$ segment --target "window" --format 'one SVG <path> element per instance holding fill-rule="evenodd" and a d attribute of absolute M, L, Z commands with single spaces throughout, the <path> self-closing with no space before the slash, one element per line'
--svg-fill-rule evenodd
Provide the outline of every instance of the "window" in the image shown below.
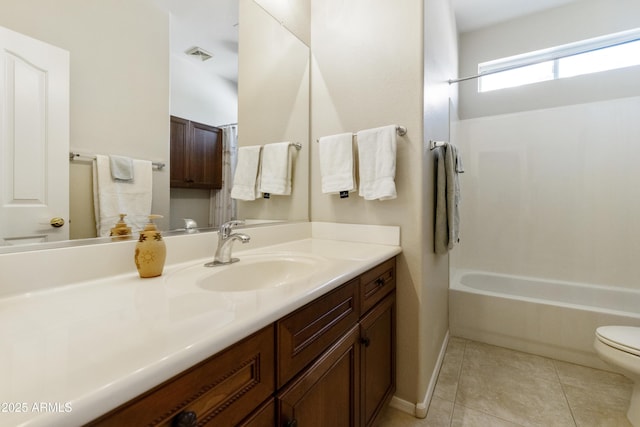
<path fill-rule="evenodd" d="M 478 72 L 481 76 L 478 80 L 478 92 L 485 92 L 539 82 L 627 67 L 636 65 L 640 65 L 640 29 L 637 29 L 565 45 L 483 63 L 478 65 Z"/>

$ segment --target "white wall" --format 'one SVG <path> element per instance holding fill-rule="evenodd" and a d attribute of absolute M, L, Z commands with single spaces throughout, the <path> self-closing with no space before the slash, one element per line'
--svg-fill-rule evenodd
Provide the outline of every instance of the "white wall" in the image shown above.
<path fill-rule="evenodd" d="M 630 68 L 498 91 L 493 98 L 475 96 L 462 89 L 460 103 L 466 119 L 454 124 L 452 140 L 461 147 L 466 171 L 462 176 L 462 209 L 461 244 L 451 260 L 455 266 L 496 272 L 638 288 L 637 236 L 640 231 L 640 192 L 635 184 L 640 178 L 635 162 L 640 156 L 637 142 L 640 129 L 637 118 L 640 107 L 640 85 L 637 78 L 639 67 Z M 468 65 L 471 59 L 491 59 L 516 53 L 514 49 L 529 50 L 637 27 L 640 14 L 640 2 L 589 0 L 574 3 L 557 9 L 463 35 L 461 46 L 461 62 Z"/>
<path fill-rule="evenodd" d="M 184 58 L 171 55 L 171 98 L 170 111 L 172 115 L 212 126 L 218 126 L 231 123 L 236 123 L 238 119 L 238 102 L 237 83 L 220 77 L 207 70 L 203 62 L 196 58 L 190 58 L 183 54 Z"/>
<path fill-rule="evenodd" d="M 469 76 L 477 74 L 478 63 L 547 48 L 640 27 L 640 3 L 636 0 L 581 0 L 561 7 L 538 13 L 479 30 L 462 34 L 460 38 L 460 65 L 459 76 Z M 481 93 L 477 93 L 477 79 L 459 83 L 461 100 L 460 115 L 462 119 L 538 109 L 640 95 L 640 88 L 637 77 L 640 66 L 613 71 L 533 84 L 516 88 Z"/>
<path fill-rule="evenodd" d="M 640 110 L 640 97 L 635 97 L 460 121 L 454 137 L 463 150 L 465 169 L 462 184 L 463 191 L 461 243 L 456 263 L 458 267 L 522 275 L 637 288 L 640 269 L 637 257 L 640 246 L 636 236 L 640 235 L 640 185 L 640 172 L 636 164 L 640 156 L 640 123 L 637 118 Z"/>
<path fill-rule="evenodd" d="M 70 51 L 70 118 L 70 147 L 81 152 L 124 155 L 169 163 L 169 56 L 168 15 L 149 0 L 117 0 L 105 2 L 89 2 L 81 0 L 64 0 L 53 2 L 42 0 L 27 1 L 7 1 L 0 3 L 0 25 L 44 41 Z M 91 170 L 89 162 L 73 163 L 70 169 L 71 237 L 91 237 L 95 231 L 91 190 Z M 166 168 L 163 172 L 154 172 L 153 212 L 169 215 L 169 174 Z"/>

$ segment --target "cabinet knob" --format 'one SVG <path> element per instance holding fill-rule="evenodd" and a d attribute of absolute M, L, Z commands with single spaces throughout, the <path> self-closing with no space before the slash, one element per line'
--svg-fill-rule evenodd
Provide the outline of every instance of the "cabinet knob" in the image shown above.
<path fill-rule="evenodd" d="M 370 338 L 368 337 L 361 337 L 360 339 L 360 343 L 367 347 L 370 345 Z"/>
<path fill-rule="evenodd" d="M 375 280 L 375 284 L 378 286 L 382 286 L 386 283 L 385 282 L 384 278 L 379 278 Z"/>
<path fill-rule="evenodd" d="M 285 427 L 297 427 L 297 420 L 295 419 L 291 419 L 293 420 L 289 420 L 284 426 Z"/>
<path fill-rule="evenodd" d="M 183 411 L 174 417 L 171 424 L 172 427 L 197 427 L 197 416 L 195 412 L 191 411 Z"/>

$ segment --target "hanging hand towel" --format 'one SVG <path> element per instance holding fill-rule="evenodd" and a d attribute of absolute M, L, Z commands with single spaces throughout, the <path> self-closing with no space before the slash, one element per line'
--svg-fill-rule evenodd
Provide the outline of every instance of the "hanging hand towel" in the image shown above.
<path fill-rule="evenodd" d="M 94 201 L 97 235 L 101 237 L 109 236 L 110 230 L 118 220 L 121 213 L 127 214 L 127 222 L 134 232 L 143 229 L 151 212 L 152 194 L 152 162 L 143 160 L 133 160 L 134 177 L 132 182 L 122 181 L 117 181 L 112 178 L 109 157 L 98 154 L 93 164 L 93 181 Z"/>
<path fill-rule="evenodd" d="M 457 149 L 454 144 L 448 143 L 443 147 L 437 148 L 435 152 L 436 172 L 436 201 L 435 224 L 435 253 L 443 254 L 454 247 L 459 241 L 459 230 L 460 226 L 459 207 L 461 196 L 458 174 L 463 172 L 462 161 Z"/>
<path fill-rule="evenodd" d="M 110 155 L 109 158 L 110 161 L 111 175 L 114 180 L 121 181 L 133 181 L 134 177 L 134 172 L 133 159 L 126 157 L 122 156 Z"/>
<path fill-rule="evenodd" d="M 351 192 L 355 190 L 355 185 L 353 155 L 352 133 L 344 133 L 335 135 L 323 137 L 319 138 L 319 149 L 320 171 L 322 179 L 322 193 L 334 193 Z"/>
<path fill-rule="evenodd" d="M 359 167 L 359 195 L 368 200 L 388 200 L 397 198 L 395 182 L 396 160 L 396 124 L 362 131 L 357 132 Z"/>
<path fill-rule="evenodd" d="M 238 157 L 236 169 L 234 174 L 233 185 L 231 192 L 231 198 L 240 200 L 251 201 L 255 200 L 258 196 L 257 185 L 257 180 L 259 169 L 261 146 L 248 146 L 238 148 Z"/>
<path fill-rule="evenodd" d="M 292 187 L 291 181 L 292 161 L 289 142 L 281 142 L 264 145 L 262 152 L 259 190 L 263 193 L 275 195 L 290 195 Z"/>

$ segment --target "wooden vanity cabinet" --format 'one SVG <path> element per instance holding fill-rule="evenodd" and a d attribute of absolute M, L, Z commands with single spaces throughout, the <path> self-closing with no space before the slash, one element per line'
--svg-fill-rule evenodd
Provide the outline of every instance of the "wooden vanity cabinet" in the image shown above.
<path fill-rule="evenodd" d="M 170 187 L 177 188 L 222 189 L 222 158 L 223 154 L 222 139 L 222 129 L 176 117 L 171 115 L 170 122 L 170 157 L 171 161 L 170 174 Z"/>
<path fill-rule="evenodd" d="M 278 427 L 309 426 L 319 426 L 357 427 L 373 425 L 381 411 L 391 398 L 395 389 L 395 258 L 382 263 L 353 280 L 285 317 L 277 323 L 278 393 L 277 397 Z M 294 377 L 285 387 L 281 386 Z"/>
<path fill-rule="evenodd" d="M 395 391 L 395 257 L 309 303 L 242 341 L 215 355 L 159 386 L 92 422 L 90 426 L 122 426 L 126 425 L 188 427 L 196 426 L 285 427 L 368 427 L 373 425 Z"/>
<path fill-rule="evenodd" d="M 90 423 L 89 426 L 170 426 L 191 427 L 208 425 L 213 426 L 237 426 L 256 408 L 273 395 L 275 389 L 274 370 L 274 329 L 271 325 L 193 367 L 133 400 Z M 249 422 L 244 425 L 258 427 L 264 425 L 258 422 L 253 424 Z"/>

